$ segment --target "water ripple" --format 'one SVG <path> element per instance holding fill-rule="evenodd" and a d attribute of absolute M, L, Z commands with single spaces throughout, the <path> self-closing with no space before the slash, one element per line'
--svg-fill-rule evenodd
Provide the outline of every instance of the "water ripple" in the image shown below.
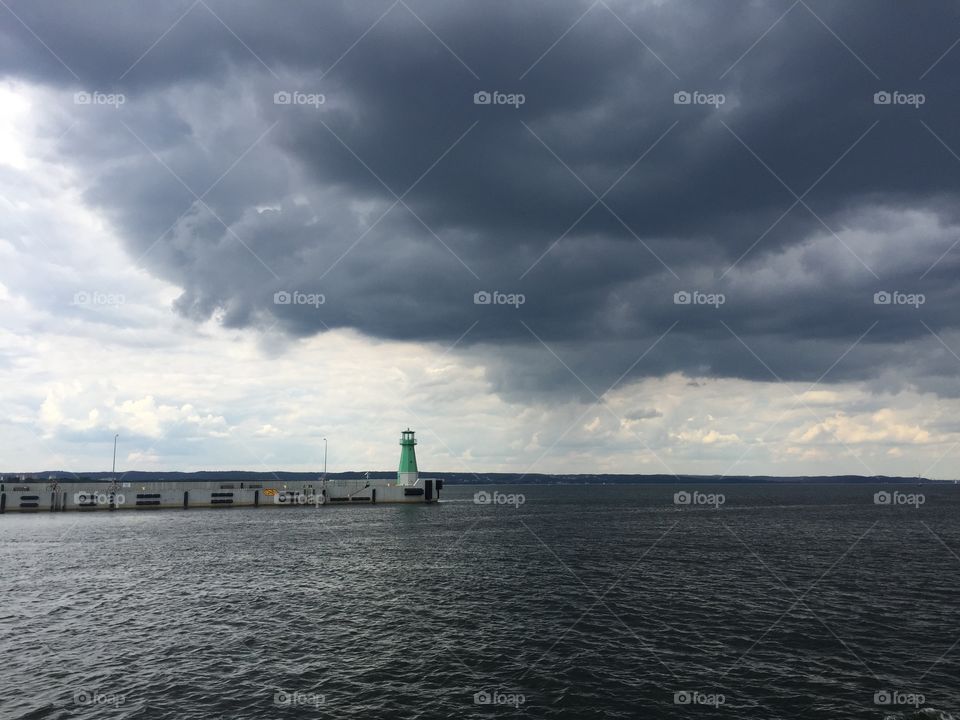
<path fill-rule="evenodd" d="M 525 487 L 521 508 L 473 505 L 473 488 L 450 487 L 441 506 L 0 516 L 0 551 L 5 572 L 0 624 L 0 718 L 75 718 L 166 719 L 322 717 L 353 718 L 543 717 L 667 718 L 726 717 L 949 720 L 960 705 L 958 662 L 960 564 L 943 545 L 960 552 L 960 497 L 954 488 L 931 488 L 921 512 L 874 507 L 867 487 L 729 486 L 721 510 L 677 511 L 670 487 Z"/>

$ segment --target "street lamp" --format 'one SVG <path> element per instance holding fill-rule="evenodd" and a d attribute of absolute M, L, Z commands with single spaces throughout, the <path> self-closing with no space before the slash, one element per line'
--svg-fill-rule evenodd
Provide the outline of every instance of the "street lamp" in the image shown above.
<path fill-rule="evenodd" d="M 117 448 L 117 442 L 119 435 L 115 434 L 114 442 L 113 461 L 112 473 L 115 479 L 116 456 Z"/>
<path fill-rule="evenodd" d="M 323 474 L 324 480 L 326 480 L 327 472 L 327 445 L 328 445 L 326 436 L 323 438 L 324 444 L 324 470 Z"/>

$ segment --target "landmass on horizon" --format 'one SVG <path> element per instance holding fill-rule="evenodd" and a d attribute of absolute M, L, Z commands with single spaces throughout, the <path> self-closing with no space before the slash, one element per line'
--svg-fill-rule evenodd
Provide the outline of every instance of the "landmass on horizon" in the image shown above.
<path fill-rule="evenodd" d="M 955 479 L 934 479 L 921 477 L 840 475 L 818 476 L 775 476 L 663 474 L 587 474 L 493 473 L 447 472 L 432 471 L 428 475 L 444 478 L 447 484 L 569 484 L 592 485 L 615 484 L 738 483 L 802 483 L 873 484 L 880 483 L 903 484 L 923 484 L 956 483 Z M 281 471 L 222 471 L 135 471 L 116 473 L 119 479 L 125 482 L 167 480 L 176 481 L 195 480 L 200 481 L 223 480 L 253 481 L 264 480 L 309 480 L 325 475 L 320 471 L 295 472 Z M 61 482 L 77 482 L 110 479 L 116 474 L 109 472 L 74 472 L 58 470 L 31 473 L 13 472 L 0 473 L 0 477 L 11 479 L 24 475 L 35 480 L 54 478 Z M 396 476 L 396 471 L 350 471 L 325 474 L 329 479 L 356 479 L 367 477 L 378 480 Z"/>

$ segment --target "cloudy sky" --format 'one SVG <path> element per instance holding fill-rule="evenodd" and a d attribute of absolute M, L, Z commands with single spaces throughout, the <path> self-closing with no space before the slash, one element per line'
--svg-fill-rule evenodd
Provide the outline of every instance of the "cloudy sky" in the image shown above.
<path fill-rule="evenodd" d="M 120 469 L 317 469 L 328 437 L 331 470 L 392 468 L 399 429 L 417 429 L 422 467 L 453 471 L 960 475 L 960 316 L 957 312 L 960 244 L 959 8 L 953 3 L 861 2 L 542 0 L 314 2 L 187 0 L 152 3 L 0 1 L 0 454 L 3 470 L 109 469 L 113 435 L 120 433 Z"/>

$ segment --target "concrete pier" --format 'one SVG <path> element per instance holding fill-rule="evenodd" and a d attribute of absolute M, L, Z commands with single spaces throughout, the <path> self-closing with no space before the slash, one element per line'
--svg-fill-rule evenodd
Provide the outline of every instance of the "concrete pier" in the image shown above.
<path fill-rule="evenodd" d="M 293 507 L 389 503 L 436 503 L 444 481 L 439 478 L 421 478 L 417 470 L 413 447 L 415 443 L 413 431 L 408 429 L 401 434 L 401 460 L 396 479 L 323 479 L 300 481 L 188 481 L 156 481 L 124 482 L 122 477 L 112 480 L 90 481 L 49 478 L 0 478 L 0 513 L 15 512 L 101 511 L 249 507 Z"/>

